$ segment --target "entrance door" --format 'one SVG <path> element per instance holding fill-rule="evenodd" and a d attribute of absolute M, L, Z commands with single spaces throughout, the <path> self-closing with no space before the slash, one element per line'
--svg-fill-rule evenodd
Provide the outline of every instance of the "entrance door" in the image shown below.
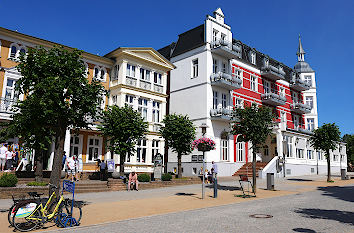
<path fill-rule="evenodd" d="M 237 142 L 236 146 L 237 148 L 237 152 L 236 150 L 237 156 L 237 160 L 235 161 L 240 162 L 245 162 L 245 143 L 243 142 Z"/>

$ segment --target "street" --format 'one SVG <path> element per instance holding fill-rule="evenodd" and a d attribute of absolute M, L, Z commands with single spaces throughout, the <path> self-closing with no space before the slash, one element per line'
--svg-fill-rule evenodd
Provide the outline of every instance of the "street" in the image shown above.
<path fill-rule="evenodd" d="M 132 219 L 90 226 L 85 226 L 68 229 L 57 230 L 49 232 L 85 232 L 89 233 L 104 232 L 207 232 L 316 232 L 354 232 L 354 184 L 347 186 L 319 187 L 316 191 L 312 191 L 278 197 L 257 200 L 246 202 L 199 209 Z M 253 218 L 249 215 L 260 214 L 271 215 L 271 218 Z"/>

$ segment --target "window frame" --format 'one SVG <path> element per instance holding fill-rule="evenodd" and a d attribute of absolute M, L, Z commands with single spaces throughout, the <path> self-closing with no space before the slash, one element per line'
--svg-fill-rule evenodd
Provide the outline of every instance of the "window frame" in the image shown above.
<path fill-rule="evenodd" d="M 199 75 L 199 62 L 198 58 L 194 59 L 192 61 L 192 78 L 197 78 Z"/>
<path fill-rule="evenodd" d="M 258 88 L 257 90 L 257 81 L 258 77 L 254 75 L 250 75 L 250 90 L 255 91 L 253 92 L 257 92 Z M 253 89 L 252 87 L 252 83 L 254 87 Z"/>

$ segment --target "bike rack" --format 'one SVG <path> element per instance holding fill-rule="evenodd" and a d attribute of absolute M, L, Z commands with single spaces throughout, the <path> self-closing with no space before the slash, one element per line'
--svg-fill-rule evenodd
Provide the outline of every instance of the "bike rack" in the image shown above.
<path fill-rule="evenodd" d="M 64 193 L 64 191 L 71 193 L 72 193 L 72 201 L 71 210 L 68 216 L 64 213 L 61 213 L 61 214 L 57 216 L 56 220 L 61 226 L 65 228 L 79 225 L 76 219 L 72 216 L 74 205 L 74 199 L 75 187 L 75 183 L 68 180 L 64 180 L 63 183 L 62 196 Z"/>

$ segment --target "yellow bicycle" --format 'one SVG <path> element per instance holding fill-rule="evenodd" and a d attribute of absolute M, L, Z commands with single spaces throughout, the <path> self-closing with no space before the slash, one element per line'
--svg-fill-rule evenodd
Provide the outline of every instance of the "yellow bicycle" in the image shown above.
<path fill-rule="evenodd" d="M 77 223 L 79 223 L 81 219 L 82 215 L 82 211 L 80 206 L 76 205 L 72 209 L 73 202 L 69 201 L 69 199 L 65 199 L 62 193 L 57 199 L 54 191 L 48 199 L 44 206 L 40 201 L 32 200 L 27 200 L 18 203 L 18 204 L 14 209 L 12 214 L 13 216 L 13 226 L 18 230 L 24 232 L 30 231 L 39 228 L 43 227 L 44 223 L 49 221 L 56 220 L 56 224 L 60 226 L 62 223 L 59 218 L 62 216 L 62 212 L 66 212 L 65 216 L 71 216 L 75 215 Z M 57 186 L 49 184 L 51 188 L 57 189 Z"/>

